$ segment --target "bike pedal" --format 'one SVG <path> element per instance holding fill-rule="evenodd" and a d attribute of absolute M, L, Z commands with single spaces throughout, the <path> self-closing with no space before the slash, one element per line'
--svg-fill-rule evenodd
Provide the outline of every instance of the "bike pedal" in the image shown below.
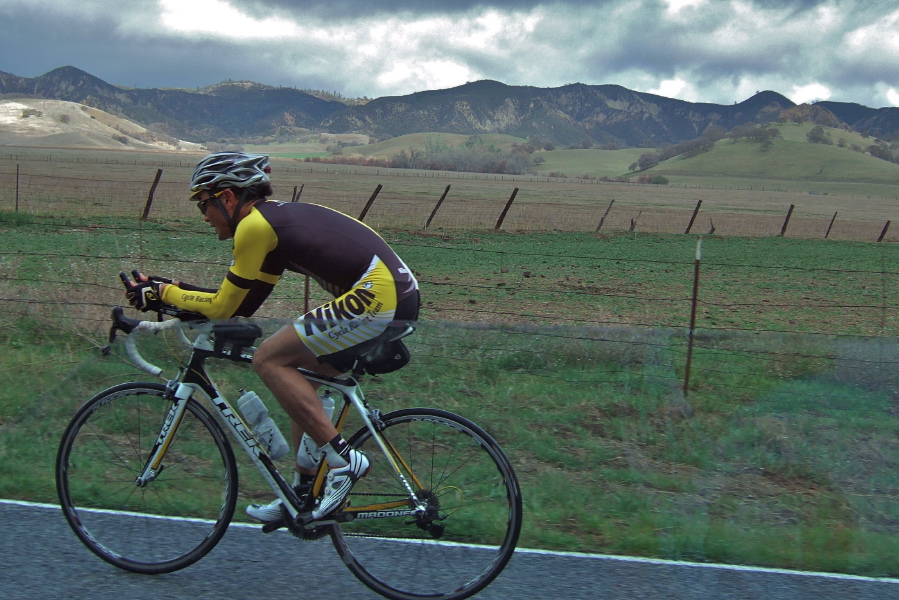
<path fill-rule="evenodd" d="M 263 525 L 262 530 L 263 533 L 270 533 L 279 529 L 287 526 L 287 522 L 282 518 L 275 521 L 270 522 Z"/>
<path fill-rule="evenodd" d="M 312 515 L 312 511 L 307 512 L 298 514 L 294 521 L 295 524 L 304 527 L 315 521 Z"/>

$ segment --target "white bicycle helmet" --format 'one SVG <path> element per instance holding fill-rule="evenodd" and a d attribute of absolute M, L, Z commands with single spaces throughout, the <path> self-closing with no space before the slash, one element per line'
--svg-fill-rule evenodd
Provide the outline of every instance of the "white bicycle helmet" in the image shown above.
<path fill-rule="evenodd" d="M 210 191 L 214 189 L 223 187 L 246 188 L 259 184 L 270 183 L 269 174 L 271 170 L 268 155 L 248 154 L 237 152 L 219 152 L 208 155 L 197 165 L 190 182 L 191 195 L 189 199 L 194 200 L 196 195 L 202 191 Z"/>

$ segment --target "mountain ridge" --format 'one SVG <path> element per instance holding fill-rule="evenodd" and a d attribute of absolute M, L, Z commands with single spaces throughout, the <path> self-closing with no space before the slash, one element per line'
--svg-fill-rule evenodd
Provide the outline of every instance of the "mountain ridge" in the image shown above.
<path fill-rule="evenodd" d="M 138 89 L 115 86 L 73 66 L 64 66 L 32 79 L 0 71 L 0 98 L 30 97 L 75 102 L 125 117 L 153 130 L 179 139 L 201 142 L 268 136 L 305 130 L 335 133 L 365 133 L 379 140 L 410 133 L 437 132 L 476 135 L 501 133 L 562 146 L 593 145 L 604 147 L 636 147 L 675 144 L 698 137 L 712 125 L 724 128 L 776 120 L 778 114 L 797 105 L 776 91 L 761 91 L 742 102 L 729 105 L 690 102 L 631 90 L 615 84 L 592 85 L 576 83 L 554 88 L 515 86 L 492 80 L 473 81 L 456 87 L 373 99 L 364 104 L 349 105 L 333 100 L 326 100 L 294 88 L 276 87 L 254 82 L 225 82 L 196 91 L 167 88 Z M 889 141 L 899 135 L 899 108 L 875 109 L 852 103 L 820 102 L 814 104 L 852 128 Z"/>

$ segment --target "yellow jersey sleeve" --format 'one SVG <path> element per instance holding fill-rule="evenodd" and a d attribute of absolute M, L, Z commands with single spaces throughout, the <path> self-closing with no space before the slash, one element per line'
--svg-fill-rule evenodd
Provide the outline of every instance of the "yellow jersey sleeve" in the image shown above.
<path fill-rule="evenodd" d="M 277 283 L 279 276 L 264 273 L 261 269 L 266 257 L 277 245 L 277 236 L 274 230 L 257 209 L 253 208 L 247 216 L 240 221 L 236 229 L 234 239 L 234 261 L 218 290 L 212 293 L 184 290 L 175 285 L 165 286 L 162 301 L 181 309 L 200 313 L 210 319 L 226 319 L 234 315 L 247 295 L 254 282 L 261 281 L 271 284 Z"/>

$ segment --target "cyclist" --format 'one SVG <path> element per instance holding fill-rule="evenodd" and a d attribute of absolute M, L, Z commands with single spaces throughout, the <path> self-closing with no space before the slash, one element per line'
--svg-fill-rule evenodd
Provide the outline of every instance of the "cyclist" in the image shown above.
<path fill-rule="evenodd" d="M 419 308 L 419 287 L 412 272 L 376 232 L 356 219 L 329 208 L 309 203 L 285 203 L 267 199 L 274 193 L 269 179 L 270 168 L 268 156 L 231 152 L 209 154 L 197 166 L 190 181 L 191 197 L 221 240 L 233 239 L 233 262 L 218 289 L 206 289 L 163 278 L 139 275 L 126 293 L 131 305 L 146 312 L 164 303 L 214 319 L 253 315 L 276 285 L 285 270 L 302 273 L 316 280 L 334 299 L 298 318 L 261 343 L 253 358 L 254 369 L 290 417 L 292 438 L 296 449 L 304 432 L 321 447 L 329 465 L 323 498 L 312 514 L 318 519 L 341 507 L 353 484 L 370 469 L 366 455 L 350 447 L 330 422 L 312 384 L 295 369 L 299 367 L 335 377 L 349 370 L 358 355 L 377 343 L 394 321 L 416 321 Z M 250 505 L 247 514 L 266 523 L 282 518 L 279 499 L 267 505 Z M 314 471 L 296 465 L 298 493 L 307 491 Z"/>

